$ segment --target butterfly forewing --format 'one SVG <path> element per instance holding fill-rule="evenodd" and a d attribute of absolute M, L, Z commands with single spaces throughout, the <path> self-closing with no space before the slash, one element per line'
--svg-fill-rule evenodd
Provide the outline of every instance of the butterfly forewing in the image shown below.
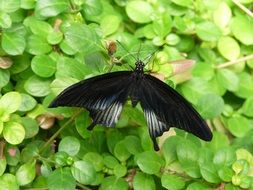
<path fill-rule="evenodd" d="M 154 77 L 150 75 L 145 74 L 144 79 L 141 84 L 140 89 L 140 100 L 147 122 L 149 126 L 149 132 L 154 144 L 155 149 L 159 148 L 156 143 L 155 138 L 162 135 L 164 131 L 168 131 L 170 127 L 176 127 L 182 129 L 195 135 L 204 140 L 208 141 L 212 139 L 212 134 L 206 123 L 198 113 L 191 105 L 191 104 L 173 89 L 161 81 Z"/>
<path fill-rule="evenodd" d="M 121 71 L 117 72 L 109 73 L 87 79 L 79 82 L 69 87 L 59 94 L 50 105 L 49 107 L 66 106 L 70 106 L 83 107 L 92 110 L 104 110 L 107 108 L 117 100 L 123 92 L 125 93 L 131 83 L 130 78 L 130 71 Z"/>

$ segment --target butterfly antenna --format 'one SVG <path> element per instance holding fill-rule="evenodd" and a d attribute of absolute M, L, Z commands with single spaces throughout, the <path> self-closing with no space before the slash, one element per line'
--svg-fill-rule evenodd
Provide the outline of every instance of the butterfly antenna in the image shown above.
<path fill-rule="evenodd" d="M 141 41 L 139 47 L 137 54 L 137 60 L 139 60 L 140 53 L 141 47 Z"/>
<path fill-rule="evenodd" d="M 153 52 L 145 58 L 144 57 L 143 63 L 146 65 L 157 51 L 156 49 L 154 52 Z M 148 61 L 146 63 L 145 61 L 148 59 Z"/>
<path fill-rule="evenodd" d="M 135 58 L 137 57 L 132 56 L 134 55 L 130 53 L 123 45 L 124 44 L 120 44 L 122 43 L 120 42 L 117 40 L 116 40 L 119 45 L 131 56 L 136 60 L 134 61 L 138 61 L 139 60 Z"/>

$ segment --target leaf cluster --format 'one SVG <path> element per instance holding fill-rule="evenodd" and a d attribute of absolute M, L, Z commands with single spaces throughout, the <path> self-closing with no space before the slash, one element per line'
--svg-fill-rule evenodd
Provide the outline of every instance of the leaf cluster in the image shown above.
<path fill-rule="evenodd" d="M 0 65 L 0 190 L 36 189 L 63 190 L 81 189 L 122 190 L 132 189 L 141 190 L 168 189 L 172 190 L 219 189 L 231 190 L 253 189 L 253 119 L 253 82 L 252 71 L 253 19 L 249 11 L 252 7 L 253 0 L 214 0 L 210 1 L 200 0 L 135 0 L 131 1 L 119 0 L 0 0 L 0 24 L 1 30 Z M 156 52 L 146 69 L 176 88 L 183 96 L 191 102 L 206 120 L 214 132 L 214 136 L 212 142 L 204 142 L 180 130 L 172 130 L 161 137 L 159 143 L 162 151 L 154 152 L 143 113 L 138 105 L 134 110 L 128 102 L 115 129 L 109 129 L 98 125 L 92 132 L 85 129 L 91 123 L 87 110 L 64 107 L 49 109 L 48 106 L 55 96 L 68 86 L 86 78 L 104 73 L 109 71 L 125 70 L 133 66 L 135 61 L 132 56 L 143 59 Z M 115 54 L 109 56 L 105 44 L 118 39 L 124 47 L 118 46 Z"/>

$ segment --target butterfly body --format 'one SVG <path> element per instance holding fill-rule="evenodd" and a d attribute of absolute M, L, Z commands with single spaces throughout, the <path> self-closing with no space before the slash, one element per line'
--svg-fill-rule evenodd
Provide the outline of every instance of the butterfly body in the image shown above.
<path fill-rule="evenodd" d="M 212 139 L 212 134 L 206 123 L 189 102 L 173 89 L 158 79 L 148 74 L 144 73 L 144 68 L 145 64 L 141 61 L 137 60 L 135 69 L 132 71 L 121 71 L 109 73 L 93 77 L 79 82 L 69 87 L 59 94 L 48 107 L 67 106 L 73 106 L 86 108 L 88 110 L 93 121 L 88 128 L 90 130 L 98 124 L 104 125 L 108 127 L 114 127 L 118 120 L 124 105 L 129 96 L 133 107 L 135 107 L 139 101 L 142 108 L 149 127 L 149 133 L 153 142 L 155 150 L 159 150 L 156 140 L 156 137 L 160 136 L 171 127 L 177 127 L 193 134 L 204 140 L 209 141 Z"/>

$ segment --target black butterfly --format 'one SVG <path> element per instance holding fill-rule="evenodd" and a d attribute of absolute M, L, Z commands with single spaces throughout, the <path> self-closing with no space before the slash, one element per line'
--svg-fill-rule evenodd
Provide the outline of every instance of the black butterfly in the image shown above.
<path fill-rule="evenodd" d="M 198 113 L 191 105 L 191 104 L 172 88 L 153 76 L 144 73 L 144 68 L 145 64 L 138 59 L 135 64 L 136 66 L 133 71 L 121 71 L 109 73 L 93 77 L 79 82 L 67 88 L 56 97 L 50 105 L 49 107 L 66 106 L 73 106 L 86 108 L 88 110 L 93 121 L 88 128 L 91 131 L 96 124 L 101 124 L 110 127 L 114 127 L 117 122 L 122 110 L 123 106 L 126 102 L 129 96 L 134 107 L 140 102 L 149 127 L 149 133 L 153 142 L 155 150 L 160 150 L 156 141 L 156 137 L 160 136 L 171 127 L 177 127 L 193 134 L 206 141 L 210 141 L 212 138 L 212 134 L 206 123 Z"/>

